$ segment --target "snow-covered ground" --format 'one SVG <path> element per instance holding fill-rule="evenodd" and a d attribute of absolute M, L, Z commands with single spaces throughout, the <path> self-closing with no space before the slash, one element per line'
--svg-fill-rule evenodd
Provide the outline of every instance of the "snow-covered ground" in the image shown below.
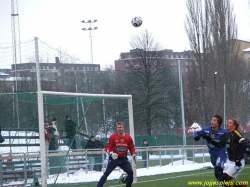
<path fill-rule="evenodd" d="M 211 163 L 210 162 L 202 163 L 195 163 L 194 165 L 193 161 L 185 160 L 184 161 L 184 166 L 183 164 L 183 160 L 177 160 L 179 161 L 174 161 L 174 162 L 164 166 L 158 166 L 146 168 L 137 169 L 137 177 L 147 176 L 154 175 L 171 173 L 188 171 L 197 170 L 208 167 L 213 167 Z M 69 177 L 67 177 L 67 173 L 59 174 L 58 179 L 56 175 L 50 175 L 47 181 L 48 184 L 54 184 L 55 180 L 57 179 L 56 183 L 59 184 L 59 183 L 64 184 L 71 183 L 96 182 L 99 180 L 103 173 L 101 172 L 93 171 L 89 171 L 87 174 L 86 171 L 82 169 L 79 170 L 79 171 L 69 175 Z M 108 178 L 108 180 L 118 179 L 123 172 L 124 171 L 116 169 L 112 172 Z M 10 185 L 14 185 L 18 183 L 14 182 L 11 182 L 7 184 Z M 32 183 L 31 179 L 28 183 Z"/>
<path fill-rule="evenodd" d="M 137 177 L 154 175 L 171 173 L 187 171 L 197 170 L 201 169 L 205 167 L 212 167 L 211 162 L 201 163 L 195 163 L 189 160 L 182 160 L 182 155 L 174 155 L 175 160 L 180 159 L 167 165 L 161 166 L 156 166 L 147 168 L 143 168 L 137 169 Z M 47 184 L 53 184 L 57 178 L 56 183 L 77 183 L 90 182 L 94 182 L 99 180 L 103 173 L 96 171 L 89 171 L 86 173 L 85 169 L 81 169 L 75 173 L 68 176 L 67 177 L 67 173 L 63 173 L 58 176 L 56 175 L 52 175 L 48 176 Z M 117 169 L 112 172 L 108 178 L 108 180 L 118 179 L 123 172 L 121 169 Z M 11 149 L 13 153 L 27 153 L 27 147 L 12 147 Z M 10 151 L 10 147 L 0 147 L 0 154 L 8 154 Z M 22 131 L 20 134 L 19 132 L 12 131 L 10 135 L 13 136 L 25 136 Z M 39 147 L 29 147 L 28 150 L 30 152 L 39 152 Z M 159 155 L 150 155 L 150 160 L 159 160 Z M 161 159 L 171 159 L 171 155 L 161 155 Z M 68 150 L 68 146 L 61 146 L 59 150 Z M 8 185 L 13 185 L 20 184 L 20 182 L 9 182 Z M 29 136 L 37 136 L 36 132 L 30 132 Z M 203 157 L 204 154 L 196 154 L 195 157 Z M 7 132 L 2 132 L 2 136 L 8 136 Z M 35 139 L 28 143 L 37 143 Z M 209 156 L 207 152 L 204 155 L 205 157 Z M 20 141 L 24 143 L 23 140 L 13 140 L 15 141 Z M 32 183 L 32 180 L 29 180 L 28 183 Z M 5 144 L 8 143 L 8 140 L 3 143 Z M 142 159 L 138 155 L 138 160 Z M 11 142 L 16 143 L 18 142 Z"/>

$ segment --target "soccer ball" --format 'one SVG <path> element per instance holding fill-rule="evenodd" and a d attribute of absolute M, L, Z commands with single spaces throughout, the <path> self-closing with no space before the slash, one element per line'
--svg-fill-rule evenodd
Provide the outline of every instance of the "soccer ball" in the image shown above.
<path fill-rule="evenodd" d="M 138 27 L 142 25 L 142 20 L 140 16 L 137 16 L 133 17 L 131 22 L 134 27 Z"/>

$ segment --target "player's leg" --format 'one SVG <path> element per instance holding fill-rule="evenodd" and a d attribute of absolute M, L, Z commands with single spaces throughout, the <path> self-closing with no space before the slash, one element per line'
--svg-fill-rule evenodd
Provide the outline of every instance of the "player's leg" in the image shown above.
<path fill-rule="evenodd" d="M 221 155 L 217 157 L 216 164 L 214 167 L 214 173 L 217 180 L 218 181 L 220 181 L 220 177 L 223 175 L 223 171 L 224 165 L 227 159 L 227 155 Z"/>
<path fill-rule="evenodd" d="M 222 173 L 224 174 L 222 175 L 220 180 L 221 184 L 220 182 L 221 186 L 229 187 L 233 187 L 234 185 L 234 181 L 232 179 L 234 178 L 230 176 L 226 173 Z"/>
<path fill-rule="evenodd" d="M 119 164 L 119 159 L 115 160 L 113 160 L 110 156 L 106 170 L 100 179 L 97 185 L 97 187 L 103 187 L 104 183 L 106 182 L 107 178 L 110 174 Z"/>
<path fill-rule="evenodd" d="M 133 182 L 133 172 L 130 162 L 129 163 L 128 158 L 121 158 L 123 159 L 121 164 L 119 165 L 128 175 L 126 179 L 126 187 L 131 187 Z"/>

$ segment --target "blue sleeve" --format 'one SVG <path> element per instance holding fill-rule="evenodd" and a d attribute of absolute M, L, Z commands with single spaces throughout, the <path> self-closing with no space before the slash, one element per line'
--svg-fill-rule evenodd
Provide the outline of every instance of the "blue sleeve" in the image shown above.
<path fill-rule="evenodd" d="M 204 135 L 204 128 L 203 128 L 199 131 L 198 131 L 194 134 L 194 138 L 196 137 L 200 137 L 199 138 Z"/>

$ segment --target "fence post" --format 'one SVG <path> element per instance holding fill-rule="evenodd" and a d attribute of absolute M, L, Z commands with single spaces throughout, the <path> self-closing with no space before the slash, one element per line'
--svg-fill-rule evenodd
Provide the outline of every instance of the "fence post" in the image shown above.
<path fill-rule="evenodd" d="M 3 187 L 3 169 L 2 164 L 3 160 L 0 160 L 0 175 L 1 183 L 1 187 Z M 0 155 L 1 157 L 3 156 L 1 155 Z"/>
<path fill-rule="evenodd" d="M 173 167 L 173 150 L 171 148 L 171 161 Z M 173 148 L 173 145 L 170 147 Z"/>
<path fill-rule="evenodd" d="M 86 167 L 85 171 L 86 169 L 86 175 L 88 172 L 88 163 L 87 154 L 85 154 L 85 159 Z M 86 151 L 87 151 L 87 150 L 86 149 Z"/>
<path fill-rule="evenodd" d="M 184 161 L 184 156 L 185 158 L 184 151 L 184 146 L 181 147 L 183 148 L 181 152 L 182 152 L 182 154 L 183 166 L 185 164 Z"/>
<path fill-rule="evenodd" d="M 161 150 L 159 150 L 159 160 L 160 168 L 162 166 L 161 157 Z M 161 146 L 158 147 L 161 148 Z"/>
<path fill-rule="evenodd" d="M 104 167 L 104 161 L 105 157 L 104 154 L 106 153 L 102 153 L 102 167 L 101 171 L 103 171 Z M 102 150 L 103 150 L 103 149 L 102 148 Z"/>
<path fill-rule="evenodd" d="M 25 157 L 24 159 L 24 172 L 25 184 L 27 183 L 27 161 Z M 25 153 L 24 154 L 25 156 Z"/>
<path fill-rule="evenodd" d="M 149 166 L 149 160 L 148 147 L 145 149 L 147 149 L 146 153 L 147 163 L 147 170 Z"/>
<path fill-rule="evenodd" d="M 193 150 L 193 165 L 195 162 L 195 152 L 193 148 L 192 152 Z M 193 147 L 194 149 L 194 146 Z"/>
<path fill-rule="evenodd" d="M 203 145 L 203 150 L 202 148 L 203 152 L 203 164 L 205 161 L 204 156 L 205 152 L 204 154 L 205 150 Z"/>
<path fill-rule="evenodd" d="M 69 177 L 69 154 L 67 157 L 67 167 L 66 165 L 67 169 L 67 177 Z"/>

